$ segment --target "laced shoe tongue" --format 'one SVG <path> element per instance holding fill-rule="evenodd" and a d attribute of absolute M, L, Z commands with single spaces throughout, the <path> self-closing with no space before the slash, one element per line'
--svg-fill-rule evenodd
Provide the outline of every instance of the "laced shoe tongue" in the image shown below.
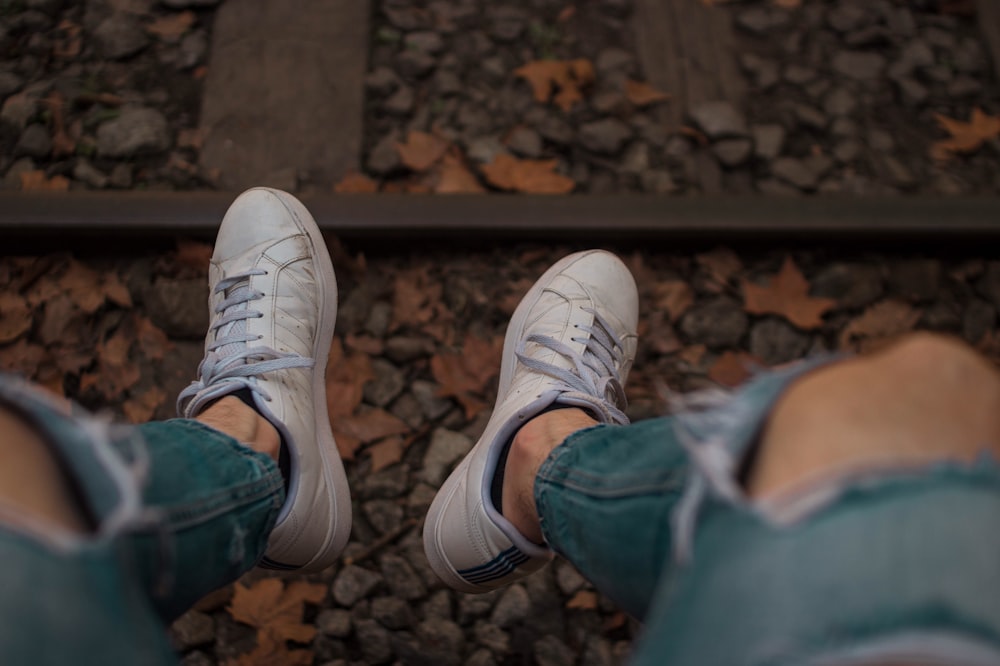
<path fill-rule="evenodd" d="M 229 342 L 218 347 L 215 352 L 219 357 L 223 358 L 239 354 L 247 347 L 246 342 L 238 339 L 246 334 L 246 318 L 240 318 L 219 328 L 216 334 L 216 339 L 235 337 L 237 341 Z M 239 290 L 245 291 L 249 289 L 249 280 L 236 285 L 223 294 L 227 298 L 233 296 Z M 248 310 L 249 305 L 247 301 L 243 301 L 228 308 L 220 314 L 224 314 Z"/>

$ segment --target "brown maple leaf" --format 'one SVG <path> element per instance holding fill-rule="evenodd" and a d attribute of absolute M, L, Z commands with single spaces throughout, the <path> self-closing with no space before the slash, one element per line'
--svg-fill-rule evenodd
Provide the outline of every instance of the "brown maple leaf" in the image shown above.
<path fill-rule="evenodd" d="M 332 427 L 336 442 L 342 458 L 349 460 L 353 460 L 357 451 L 361 446 L 375 442 L 387 437 L 408 432 L 410 428 L 405 422 L 381 408 L 374 408 L 355 415 L 342 417 L 332 420 Z"/>
<path fill-rule="evenodd" d="M 670 95 L 656 89 L 648 83 L 627 79 L 625 82 L 625 96 L 632 104 L 638 107 L 644 107 L 670 99 Z"/>
<path fill-rule="evenodd" d="M 30 330 L 33 322 L 32 312 L 26 300 L 18 294 L 4 291 L 0 293 L 0 344 L 6 344 L 15 340 Z"/>
<path fill-rule="evenodd" d="M 314 662 L 314 655 L 311 650 L 303 649 L 289 649 L 284 641 L 276 640 L 268 634 L 259 634 L 257 638 L 257 644 L 251 652 L 239 655 L 224 662 L 225 666 L 311 666 Z"/>
<path fill-rule="evenodd" d="M 95 388 L 105 399 L 112 401 L 119 398 L 139 380 L 141 374 L 139 368 L 129 357 L 133 338 L 127 334 L 126 327 L 122 326 L 108 339 L 97 347 L 98 368 L 96 372 L 83 375 L 80 381 L 81 390 Z"/>
<path fill-rule="evenodd" d="M 134 396 L 125 401 L 122 406 L 123 412 L 130 423 L 138 424 L 147 422 L 151 420 L 156 410 L 164 401 L 167 397 L 166 393 L 161 388 L 154 386 L 137 396 Z"/>
<path fill-rule="evenodd" d="M 428 331 L 430 323 L 449 319 L 449 311 L 441 301 L 443 288 L 440 282 L 431 278 L 425 266 L 403 271 L 394 280 L 393 314 L 390 332 L 405 327 L 419 328 Z"/>
<path fill-rule="evenodd" d="M 695 259 L 698 264 L 708 275 L 711 282 L 709 286 L 715 291 L 721 291 L 727 287 L 731 278 L 742 269 L 742 263 L 738 256 L 731 250 L 727 248 L 717 248 L 709 252 L 696 255 Z"/>
<path fill-rule="evenodd" d="M 196 23 L 196 15 L 191 11 L 187 10 L 182 12 L 172 14 L 156 19 L 146 26 L 146 31 L 155 36 L 162 41 L 169 43 L 175 43 Z"/>
<path fill-rule="evenodd" d="M 201 274 L 207 272 L 214 249 L 212 245 L 204 242 L 184 239 L 178 239 L 176 243 L 176 249 L 173 255 L 173 261 L 179 266 L 190 270 L 197 274 Z"/>
<path fill-rule="evenodd" d="M 146 317 L 136 314 L 134 318 L 134 324 L 140 349 L 146 358 L 155 361 L 162 361 L 166 354 L 173 346 L 165 332 Z"/>
<path fill-rule="evenodd" d="M 375 377 L 370 358 L 367 353 L 357 352 L 346 355 L 339 337 L 335 337 L 331 346 L 326 373 L 327 404 L 332 425 L 338 418 L 351 416 L 362 401 L 364 385 Z"/>
<path fill-rule="evenodd" d="M 694 293 L 688 283 L 678 280 L 655 283 L 652 288 L 653 307 L 658 310 L 663 310 L 667 312 L 671 321 L 676 321 L 694 302 Z"/>
<path fill-rule="evenodd" d="M 735 387 L 743 383 L 752 374 L 751 367 L 763 365 L 758 358 L 743 351 L 732 352 L 727 350 L 720 355 L 708 370 L 708 377 L 718 383 L 728 387 Z"/>
<path fill-rule="evenodd" d="M 885 300 L 871 306 L 863 313 L 845 326 L 840 335 L 839 344 L 842 349 L 853 349 L 857 351 L 869 351 L 886 343 L 889 339 L 912 330 L 920 318 L 922 313 L 904 302 L 893 300 Z"/>
<path fill-rule="evenodd" d="M 570 599 L 566 602 L 565 607 L 568 609 L 592 610 L 598 608 L 598 597 L 597 593 L 591 590 L 580 590 Z"/>
<path fill-rule="evenodd" d="M 417 131 L 411 131 L 407 134 L 406 143 L 395 143 L 396 150 L 403 164 L 412 170 L 418 172 L 426 171 L 443 158 L 450 145 L 448 141 L 433 134 Z"/>
<path fill-rule="evenodd" d="M 365 175 L 354 172 L 350 172 L 334 185 L 334 191 L 337 193 L 376 193 L 378 190 L 378 183 Z"/>
<path fill-rule="evenodd" d="M 790 257 L 786 258 L 779 273 L 773 277 L 767 287 L 757 286 L 744 278 L 743 288 L 746 311 L 751 314 L 776 314 L 784 317 L 794 325 L 804 330 L 809 330 L 822 326 L 822 315 L 837 304 L 833 299 L 809 297 L 809 284 Z"/>
<path fill-rule="evenodd" d="M 372 462 L 371 471 L 373 473 L 381 470 L 401 460 L 403 455 L 406 450 L 405 440 L 401 437 L 396 436 L 386 438 L 379 442 L 366 448 Z"/>
<path fill-rule="evenodd" d="M 947 139 L 936 142 L 932 145 L 931 153 L 932 157 L 938 160 L 948 160 L 956 154 L 963 154 L 977 151 L 984 142 L 1000 137 L 1000 116 L 990 116 L 984 112 L 977 106 L 972 112 L 970 122 L 965 122 L 935 113 L 934 116 L 937 121 L 951 136 Z"/>
<path fill-rule="evenodd" d="M 491 163 L 481 166 L 480 169 L 488 182 L 501 189 L 525 193 L 544 194 L 567 194 L 575 188 L 575 181 L 554 171 L 559 161 L 554 159 L 548 160 L 539 160 L 519 159 L 505 153 L 497 155 Z"/>
<path fill-rule="evenodd" d="M 583 100 L 581 89 L 592 83 L 595 77 L 592 63 L 584 58 L 568 61 L 540 60 L 527 63 L 514 71 L 515 76 L 525 79 L 531 85 L 534 97 L 539 103 L 546 103 L 551 99 L 564 111 L 568 112 L 575 103 Z M 557 90 L 555 97 L 552 93 Z"/>
<path fill-rule="evenodd" d="M 23 173 L 20 174 L 20 179 L 21 189 L 25 191 L 68 191 L 70 184 L 69 180 L 62 176 L 56 175 L 51 178 L 47 177 L 44 171 L 37 170 Z"/>
<path fill-rule="evenodd" d="M 439 386 L 438 394 L 445 397 L 453 397 L 464 407 L 466 418 L 471 419 L 487 406 L 483 398 L 488 389 L 490 380 L 499 373 L 500 357 L 503 339 L 499 337 L 492 340 L 485 340 L 467 333 L 461 353 L 443 352 L 435 355 L 431 360 L 432 373 Z"/>
<path fill-rule="evenodd" d="M 258 637 L 267 636 L 279 642 L 290 640 L 302 643 L 310 642 L 316 634 L 316 626 L 303 624 L 304 603 L 317 604 L 326 597 L 327 585 L 296 581 L 290 582 L 286 587 L 282 580 L 275 578 L 263 578 L 248 588 L 238 581 L 235 585 L 233 597 L 227 609 L 233 619 L 258 629 Z"/>
<path fill-rule="evenodd" d="M 482 193 L 486 191 L 475 176 L 469 169 L 462 158 L 448 153 L 441 162 L 436 184 L 433 187 L 434 192 L 442 194 L 469 193 Z"/>

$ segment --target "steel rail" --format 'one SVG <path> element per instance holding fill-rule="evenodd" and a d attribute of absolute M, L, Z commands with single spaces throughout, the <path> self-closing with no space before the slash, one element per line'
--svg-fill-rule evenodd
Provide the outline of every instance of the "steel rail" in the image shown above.
<path fill-rule="evenodd" d="M 569 231 L 588 239 L 627 241 L 662 239 L 686 239 L 726 241 L 730 239 L 803 241 L 920 238 L 943 241 L 996 239 L 1000 234 L 1000 197 L 942 198 L 930 197 L 858 198 L 681 197 L 626 195 L 603 196 L 587 195 L 562 196 L 305 194 L 301 197 L 322 229 L 344 238 L 378 242 L 409 239 L 443 238 L 461 242 L 488 239 L 538 239 L 564 237 Z M 182 235 L 212 237 L 235 194 L 226 192 L 101 192 L 31 193 L 0 192 L 0 239 L 46 239 L 56 242 L 84 238 L 160 237 Z"/>

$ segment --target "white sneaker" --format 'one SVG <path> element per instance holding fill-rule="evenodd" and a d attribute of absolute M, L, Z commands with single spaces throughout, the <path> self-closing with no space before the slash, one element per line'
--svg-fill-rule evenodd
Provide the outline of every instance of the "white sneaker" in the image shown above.
<path fill-rule="evenodd" d="M 504 586 L 541 568 L 553 556 L 548 547 L 530 542 L 493 505 L 491 489 L 501 453 L 524 423 L 554 405 L 584 408 L 603 423 L 627 424 L 623 385 L 635 356 L 638 298 L 634 279 L 625 265 L 614 255 L 596 249 L 571 255 L 554 264 L 532 287 L 516 309 L 506 332 L 496 407 L 481 439 L 444 483 L 430 507 L 424 529 L 424 548 L 434 572 L 452 588 L 468 592 L 484 592 Z"/>
<path fill-rule="evenodd" d="M 258 187 L 241 194 L 228 210 L 219 230 L 209 272 L 211 321 L 205 344 L 205 356 L 198 369 L 198 378 L 178 397 L 178 414 L 191 419 L 217 398 L 245 389 L 252 396 L 255 407 L 280 433 L 291 464 L 286 499 L 269 540 L 262 566 L 284 570 L 317 571 L 332 565 L 348 541 L 352 517 L 347 479 L 331 430 L 326 403 L 325 372 L 336 319 L 337 289 L 333 268 L 323 237 L 307 209 L 289 193 Z"/>

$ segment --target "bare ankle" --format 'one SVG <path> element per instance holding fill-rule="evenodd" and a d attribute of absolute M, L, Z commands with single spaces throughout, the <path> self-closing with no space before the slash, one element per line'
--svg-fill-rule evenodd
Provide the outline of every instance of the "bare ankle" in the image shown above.
<path fill-rule="evenodd" d="M 232 437 L 255 451 L 266 454 L 276 461 L 279 457 L 281 438 L 275 427 L 255 410 L 234 396 L 225 396 L 208 407 L 196 417 L 198 421 Z"/>

